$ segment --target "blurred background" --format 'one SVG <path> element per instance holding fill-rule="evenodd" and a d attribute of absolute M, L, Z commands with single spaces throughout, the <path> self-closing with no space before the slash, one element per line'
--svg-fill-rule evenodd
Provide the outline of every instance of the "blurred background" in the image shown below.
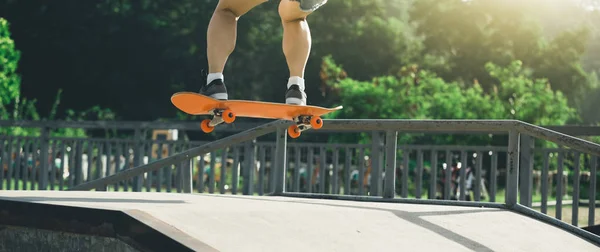
<path fill-rule="evenodd" d="M 266 121 L 239 117 L 233 125 L 225 125 L 209 135 L 201 132 L 198 124 L 202 118 L 183 114 L 170 103 L 171 94 L 182 91 L 197 91 L 206 80 L 206 30 L 217 0 L 126 0 L 80 1 L 0 0 L 0 156 L 6 180 L 2 188 L 56 188 L 60 190 L 152 162 L 242 131 Z M 343 105 L 344 109 L 326 116 L 341 119 L 514 119 L 555 129 L 600 144 L 600 0 L 331 0 L 308 18 L 313 44 L 305 75 L 309 105 L 330 107 Z M 507 134 L 410 134 L 399 132 L 397 177 L 409 182 L 398 183 L 397 193 L 419 198 L 427 190 L 429 198 L 456 198 L 458 170 L 465 166 L 470 184 L 480 184 L 486 201 L 503 202 L 506 178 Z M 371 163 L 374 178 L 381 174 L 383 161 L 377 148 L 384 138 L 374 131 L 344 133 L 309 131 L 297 139 L 289 139 L 288 170 L 294 177 L 287 190 L 309 192 L 314 191 L 338 193 L 343 184 L 344 194 L 367 194 L 371 189 Z M 239 19 L 237 47 L 229 59 L 224 74 L 231 99 L 283 102 L 289 73 L 282 50 L 282 30 L 277 8 L 279 1 L 270 0 Z M 600 199 L 600 185 L 595 182 L 594 159 L 548 141 L 522 138 L 522 151 L 535 146 L 535 154 L 525 158 L 520 167 L 532 166 L 532 205 L 561 219 L 561 199 Z M 192 158 L 193 189 L 237 193 L 239 178 L 253 182 L 249 166 L 255 168 L 259 195 L 265 193 L 275 151 L 275 133 L 259 137 L 256 158 L 252 151 L 252 143 L 233 144 L 221 150 Z M 169 164 L 166 168 L 144 174 L 145 190 L 171 190 L 171 183 L 180 191 L 182 164 Z M 600 210 L 581 206 L 578 211 L 565 210 L 576 225 L 600 223 Z M 116 190 L 142 191 L 142 181 L 121 181 Z M 475 167 L 481 167 L 485 183 L 473 178 Z M 250 183 L 245 183 L 245 193 L 252 194 Z M 254 159 L 260 161 L 260 170 L 251 165 Z"/>
<path fill-rule="evenodd" d="M 600 122 L 598 76 L 600 69 L 600 1 L 587 0 L 417 0 L 333 0 L 307 18 L 314 41 L 306 72 L 308 103 L 320 106 L 344 105 L 345 109 L 331 116 L 337 118 L 470 119 L 516 119 L 540 125 L 593 124 Z M 0 119 L 51 120 L 184 120 L 193 118 L 179 112 L 170 102 L 170 95 L 180 91 L 197 91 L 204 82 L 207 69 L 206 50 L 206 29 L 218 0 L 182 0 L 30 1 L 2 0 L 0 4 L 0 93 Z M 224 71 L 231 98 L 283 102 L 288 73 L 281 47 L 282 30 L 277 11 L 278 1 L 268 1 L 239 19 L 237 46 Z"/>

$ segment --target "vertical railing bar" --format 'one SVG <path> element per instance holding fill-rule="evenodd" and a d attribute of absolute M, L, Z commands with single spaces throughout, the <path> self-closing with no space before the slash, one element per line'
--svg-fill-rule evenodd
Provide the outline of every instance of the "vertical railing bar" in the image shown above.
<path fill-rule="evenodd" d="M 382 148 L 383 143 L 382 139 L 381 132 L 377 131 L 372 131 L 372 146 L 370 159 L 371 163 L 370 193 L 370 196 L 381 196 L 381 193 L 382 163 L 385 160 L 382 160 Z"/>
<path fill-rule="evenodd" d="M 217 188 L 217 182 L 216 184 L 217 174 L 216 159 L 217 155 L 217 151 L 214 151 L 209 154 L 211 159 L 209 165 L 210 168 L 207 177 L 208 181 L 204 183 L 204 174 L 205 172 L 203 164 L 201 169 L 199 169 L 199 173 L 201 170 L 202 182 L 198 181 L 198 187 L 199 193 L 204 193 L 204 187 L 207 187 L 207 191 L 209 194 L 213 194 Z M 226 179 L 223 178 L 227 163 L 227 147 L 225 147 L 220 150 L 221 164 L 220 168 L 218 190 L 223 194 L 224 188 L 222 185 Z M 202 163 L 204 163 L 204 158 L 205 154 L 201 157 L 202 159 Z M 200 173 L 199 176 L 200 179 Z"/>
<path fill-rule="evenodd" d="M 294 160 L 293 185 L 293 191 L 296 192 L 300 192 L 300 169 L 301 147 L 299 146 L 294 147 L 295 153 Z"/>
<path fill-rule="evenodd" d="M 21 190 L 27 190 L 27 182 L 29 179 L 29 156 L 31 152 L 31 150 L 32 140 L 26 139 L 25 141 L 25 145 L 23 158 L 25 159 L 25 166 L 22 172 L 23 173 L 22 180 Z"/>
<path fill-rule="evenodd" d="M 231 194 L 233 195 L 237 194 L 237 191 L 239 183 L 239 175 L 240 171 L 239 167 L 240 161 L 239 155 L 240 156 L 239 150 L 240 146 L 234 146 L 234 155 L 233 153 L 234 159 L 232 167 L 232 179 L 231 184 L 232 182 L 231 190 Z"/>
<path fill-rule="evenodd" d="M 182 180 L 182 192 L 188 194 L 193 192 L 193 159 L 196 157 L 189 157 L 191 158 L 185 160 L 182 167 L 181 182 Z M 189 149 L 191 144 L 188 141 L 187 145 L 187 149 Z"/>
<path fill-rule="evenodd" d="M 519 180 L 519 193 L 520 197 L 519 201 L 521 205 L 528 207 L 532 207 L 533 183 L 533 179 L 534 147 L 535 139 L 527 135 L 522 135 L 520 141 L 520 154 L 521 158 L 520 162 L 521 164 L 519 168 L 520 169 Z"/>
<path fill-rule="evenodd" d="M 145 183 L 147 192 L 151 192 L 152 189 L 153 171 L 150 171 L 145 173 L 146 175 Z M 143 144 L 146 148 L 146 153 L 145 151 L 147 158 L 147 162 L 150 163 L 152 158 L 152 142 L 150 141 L 147 142 Z"/>
<path fill-rule="evenodd" d="M 565 150 L 561 148 L 558 154 L 557 175 L 556 179 L 557 177 L 556 186 L 557 184 L 556 193 L 556 204 L 555 208 L 556 218 L 560 220 L 562 220 L 562 211 L 563 181 L 563 175 L 564 155 Z"/>
<path fill-rule="evenodd" d="M 102 154 L 104 150 L 104 145 L 102 141 L 98 141 L 97 144 L 97 151 L 96 164 L 96 168 L 95 175 L 96 175 L 95 179 L 99 179 L 102 178 L 102 158 Z"/>
<path fill-rule="evenodd" d="M 320 171 L 319 169 L 320 175 L 319 188 L 319 192 L 323 194 L 326 193 L 326 184 L 327 168 L 326 164 L 327 152 L 325 148 L 326 147 L 320 147 L 320 159 L 319 157 L 320 163 Z"/>
<path fill-rule="evenodd" d="M 114 174 L 116 174 L 120 172 L 121 162 L 121 156 L 123 152 L 123 144 L 117 142 L 115 147 L 116 148 L 115 153 L 115 165 Z M 113 185 L 114 189 L 116 192 L 120 191 L 121 184 L 124 184 L 128 181 L 124 180 L 123 181 L 117 182 Z"/>
<path fill-rule="evenodd" d="M 417 158 L 416 177 L 416 185 L 415 196 L 417 199 L 421 199 L 422 195 L 422 180 L 424 167 L 423 166 L 424 161 L 423 158 L 423 150 L 419 149 L 418 151 L 417 149 Z"/>
<path fill-rule="evenodd" d="M 32 190 L 36 190 L 36 184 L 40 185 L 39 184 L 39 181 L 36 180 L 36 176 L 39 176 L 39 171 L 38 173 L 39 166 L 35 165 L 38 163 L 36 161 L 39 157 L 38 150 L 40 150 L 40 139 L 33 139 L 32 142 L 32 147 L 31 156 L 32 160 L 31 167 L 32 167 L 29 180 L 30 184 L 29 185 L 29 189 Z"/>
<path fill-rule="evenodd" d="M 22 176 L 21 172 L 22 168 L 21 165 L 22 161 L 22 157 L 21 153 L 25 154 L 26 147 L 25 140 L 18 138 L 17 139 L 17 143 L 16 158 L 14 170 L 14 184 L 12 188 L 14 190 L 19 190 L 19 180 L 20 182 Z"/>
<path fill-rule="evenodd" d="M 403 198 L 407 198 L 408 196 L 408 183 L 409 179 L 408 178 L 409 174 L 410 156 L 411 148 L 410 150 L 407 146 L 403 151 L 403 155 L 402 159 L 403 165 L 402 174 L 401 181 L 402 179 L 401 186 L 401 197 Z M 396 169 L 396 167 L 394 167 L 394 172 Z M 397 144 L 397 139 L 396 142 Z M 394 174 L 395 176 L 395 171 Z"/>
<path fill-rule="evenodd" d="M 56 179 L 56 175 L 58 168 L 56 164 L 57 153 L 58 153 L 57 149 L 58 143 L 57 145 L 58 140 L 52 140 L 51 149 L 51 157 L 49 153 L 48 156 L 48 161 L 51 163 L 48 163 L 48 171 L 45 173 L 49 174 L 47 176 L 49 180 L 49 189 L 51 190 L 55 190 Z M 2 183 L 2 179 L 0 179 L 0 184 Z"/>
<path fill-rule="evenodd" d="M 490 202 L 496 202 L 497 184 L 497 178 L 498 156 L 498 152 L 496 151 L 492 151 L 491 163 L 490 182 L 490 186 L 491 190 L 490 195 Z"/>
<path fill-rule="evenodd" d="M 19 164 L 20 166 L 18 170 L 19 174 L 17 182 L 17 188 L 20 190 L 27 190 L 26 185 L 28 178 L 28 171 L 29 167 L 28 163 L 30 150 L 30 139 L 24 138 L 23 141 L 22 146 L 23 144 L 22 151 L 23 153 Z"/>
<path fill-rule="evenodd" d="M 69 163 L 69 182 L 68 184 L 69 188 L 70 188 L 77 184 L 82 175 L 80 174 L 82 173 L 80 167 L 82 163 L 81 161 L 81 157 L 82 156 L 77 153 L 81 153 L 82 148 L 78 140 L 73 140 L 72 145 L 72 147 L 69 153 L 69 159 L 71 160 Z"/>
<path fill-rule="evenodd" d="M 517 204 L 518 187 L 519 163 L 519 145 L 520 140 L 519 139 L 520 135 L 518 131 L 513 129 L 509 131 L 509 136 L 507 152 L 508 160 L 507 168 L 508 168 L 507 178 L 508 180 L 506 189 L 505 202 L 507 205 L 511 207 Z"/>
<path fill-rule="evenodd" d="M 197 174 L 198 174 L 197 189 L 198 193 L 203 193 L 204 191 L 204 183 L 205 163 L 205 156 L 210 155 L 209 167 L 211 171 L 215 169 L 215 158 L 216 156 L 214 151 L 213 151 L 209 153 L 211 154 L 206 153 L 199 156 L 200 160 L 198 163 L 198 167 Z"/>
<path fill-rule="evenodd" d="M 227 169 L 227 157 L 228 149 L 229 148 L 225 147 L 221 150 L 221 165 L 219 179 L 219 191 L 221 194 L 225 194 L 226 173 Z M 216 188 L 216 169 L 212 169 L 210 170 L 209 193 L 213 194 Z"/>
<path fill-rule="evenodd" d="M 385 178 L 383 194 L 383 198 L 395 198 L 395 181 L 396 177 L 397 141 L 398 132 L 389 130 L 390 131 L 386 131 L 385 148 L 385 152 L 386 157 L 385 164 Z M 406 198 L 404 189 L 406 178 L 403 171 L 402 190 L 402 197 Z M 404 153 L 406 157 L 406 149 Z"/>
<path fill-rule="evenodd" d="M 13 138 L 15 137 L 11 136 L 8 139 L 8 169 L 7 174 L 6 189 L 8 190 L 12 190 L 15 188 L 14 185 L 16 179 L 14 175 L 15 171 L 15 169 L 19 169 L 19 164 L 16 162 L 17 158 L 20 154 L 20 147 L 15 150 L 14 145 L 17 144 L 17 148 L 19 146 L 19 142 L 18 138 Z M 15 155 L 14 161 L 12 155 L 14 151 Z"/>
<path fill-rule="evenodd" d="M 465 172 L 468 165 L 467 162 L 468 161 L 467 157 L 467 153 L 464 149 L 461 152 L 461 166 L 459 169 L 459 190 L 459 200 L 463 202 L 466 198 L 466 187 L 465 189 L 466 183 L 466 172 Z"/>
<path fill-rule="evenodd" d="M 183 190 L 183 172 L 184 164 L 185 160 L 176 164 L 177 168 L 176 167 L 175 182 L 175 186 L 177 193 L 181 193 Z"/>
<path fill-rule="evenodd" d="M 574 172 L 573 193 L 572 214 L 572 225 L 576 226 L 580 226 L 578 224 L 578 220 L 579 216 L 578 213 L 579 209 L 580 191 L 579 193 L 580 187 L 580 152 L 576 151 L 574 153 Z"/>
<path fill-rule="evenodd" d="M 332 189 L 332 194 L 338 194 L 339 192 L 338 178 L 339 166 L 339 150 L 338 146 L 334 146 L 333 158 L 332 163 L 333 161 L 333 168 L 331 181 Z"/>
<path fill-rule="evenodd" d="M 132 147 L 133 149 L 133 167 L 137 167 L 141 165 L 143 161 L 143 152 L 144 147 L 142 143 L 142 129 L 138 128 L 137 127 L 134 131 L 134 142 Z M 143 174 L 139 174 L 141 175 L 135 176 L 132 180 L 132 191 L 137 192 L 141 192 L 143 176 Z"/>
<path fill-rule="evenodd" d="M 8 140 L 9 142 L 8 137 L 6 138 L 2 137 L 1 139 L 0 137 L 0 190 L 4 190 L 4 179 L 5 181 L 4 174 L 4 170 L 5 164 L 7 167 L 10 166 L 10 162 L 8 160 L 8 156 L 11 154 L 8 149 Z M 6 184 L 8 185 L 8 178 Z M 6 148 L 5 150 L 5 146 L 6 144 Z M 8 151 L 8 155 L 6 154 Z"/>
<path fill-rule="evenodd" d="M 351 166 L 352 158 L 351 151 L 350 147 L 346 147 L 345 150 L 344 179 L 345 183 L 344 184 L 344 195 L 351 195 Z"/>
<path fill-rule="evenodd" d="M 8 188 L 9 186 L 10 190 L 17 190 L 18 188 L 18 171 L 20 166 L 21 146 L 21 141 L 19 137 L 14 137 L 14 139 L 11 135 L 11 139 L 10 152 L 11 154 L 9 159 L 13 165 L 9 165 L 9 177 L 11 180 L 10 184 L 6 184 Z M 15 153 L 14 160 L 12 155 L 13 151 Z"/>
<path fill-rule="evenodd" d="M 598 157 L 594 156 L 595 155 L 590 155 L 591 159 L 590 176 L 589 199 L 589 203 L 588 222 L 588 226 L 592 226 L 595 225 L 595 214 L 596 198 L 595 200 L 596 194 L 596 183 L 597 163 Z"/>
<path fill-rule="evenodd" d="M 313 179 L 314 159 L 314 151 L 315 151 L 313 147 L 307 147 L 307 152 L 308 150 L 307 157 L 307 177 L 306 181 L 307 187 L 307 193 L 312 193 L 313 191 Z"/>
<path fill-rule="evenodd" d="M 130 146 L 130 142 L 126 142 L 124 145 L 123 156 L 124 154 L 124 161 L 123 170 L 127 170 L 131 166 L 131 162 L 134 160 L 130 160 L 130 150 L 132 147 Z M 135 178 L 131 179 L 124 180 L 122 181 L 124 189 L 124 191 L 128 192 L 130 187 L 130 182 L 131 184 Z M 133 190 L 134 190 L 133 185 L 132 183 L 132 189 Z"/>
<path fill-rule="evenodd" d="M 157 170 L 157 174 L 156 191 L 158 192 L 162 192 L 162 185 L 163 175 L 163 171 L 165 167 L 162 167 Z M 161 141 L 157 143 L 157 159 L 160 160 L 163 158 L 163 146 L 165 143 Z"/>
<path fill-rule="evenodd" d="M 287 146 L 287 130 L 282 127 L 277 128 L 276 143 L 276 160 L 274 168 L 277 170 L 276 175 L 275 187 L 274 194 L 279 195 L 285 192 L 286 184 L 285 185 L 286 179 L 286 175 L 287 171 L 286 167 L 287 151 L 286 152 Z"/>
<path fill-rule="evenodd" d="M 360 150 L 358 160 L 358 173 L 359 171 L 358 178 L 358 184 L 359 186 L 358 191 L 358 195 L 362 196 L 365 195 L 365 170 L 366 172 L 365 163 L 365 148 L 360 146 Z"/>
<path fill-rule="evenodd" d="M 221 171 L 219 177 L 219 192 L 224 193 L 225 187 L 222 186 L 225 182 L 225 171 L 227 168 L 227 147 L 224 147 L 221 151 Z M 207 177 L 208 177 L 208 193 L 212 194 L 215 193 L 216 186 L 217 180 L 216 173 L 217 168 L 216 162 L 214 168 L 212 165 L 212 159 L 211 162 L 211 167 Z"/>
<path fill-rule="evenodd" d="M 446 150 L 446 166 L 444 171 L 445 173 L 444 192 L 444 199 L 448 201 L 451 197 L 450 196 L 450 188 L 452 172 L 452 158 L 451 156 L 452 154 L 450 150 Z"/>
<path fill-rule="evenodd" d="M 247 177 L 244 181 L 246 190 L 246 195 L 254 195 L 255 185 L 254 181 L 256 170 L 256 158 L 257 150 L 256 139 L 251 139 L 253 140 L 248 141 L 246 146 L 247 150 L 245 160 L 247 168 L 246 167 L 247 174 L 246 172 Z"/>
<path fill-rule="evenodd" d="M 93 154 L 93 144 L 96 142 L 92 141 L 88 141 L 87 150 L 87 171 L 86 176 L 87 174 L 85 181 L 88 182 L 92 180 L 93 180 L 92 175 Z"/>
<path fill-rule="evenodd" d="M 543 165 L 541 173 L 541 212 L 545 214 L 547 213 L 548 190 L 548 186 L 549 166 L 549 152 L 546 150 L 544 150 L 542 160 L 543 158 Z"/>
<path fill-rule="evenodd" d="M 49 160 L 50 138 L 50 128 L 46 127 L 41 127 L 41 135 L 38 141 L 40 142 L 39 147 L 39 165 L 38 170 L 39 176 L 37 181 L 39 190 L 47 190 L 49 180 L 48 177 L 50 167 Z M 52 153 L 55 153 L 55 149 L 52 149 Z"/>
<path fill-rule="evenodd" d="M 269 149 L 270 164 L 269 169 L 269 174 L 268 181 L 269 189 L 268 187 L 269 192 L 275 192 L 276 188 L 277 176 L 276 161 L 277 163 L 276 151 L 276 147 L 270 146 Z"/>
<path fill-rule="evenodd" d="M 262 144 L 259 148 L 259 167 L 258 188 L 258 193 L 260 196 L 264 195 L 265 171 L 266 167 L 266 157 L 265 159 L 266 151 L 266 146 Z"/>
<path fill-rule="evenodd" d="M 16 139 L 12 136 L 9 136 L 7 149 L 8 153 L 7 158 L 8 164 L 6 188 L 7 190 L 11 190 L 14 189 L 15 178 L 14 175 L 14 168 L 18 168 L 18 164 L 16 162 L 16 157 L 20 155 L 19 151 L 17 151 L 21 149 L 15 150 L 13 151 L 14 148 L 14 144 L 16 143 L 18 147 L 18 139 Z M 13 161 L 13 152 L 16 153 L 15 154 L 15 158 Z"/>
<path fill-rule="evenodd" d="M 475 193 L 474 197 L 474 201 L 478 202 L 481 201 L 482 178 L 482 174 L 483 156 L 481 151 L 477 151 L 476 154 L 476 161 L 475 178 L 474 193 Z"/>
<path fill-rule="evenodd" d="M 172 192 L 173 170 L 173 166 L 175 165 L 169 165 L 166 170 L 166 190 L 169 194 L 170 193 Z M 170 142 L 167 144 L 168 154 L 169 156 L 173 154 L 175 142 Z"/>
<path fill-rule="evenodd" d="M 437 168 L 438 151 L 434 149 L 434 150 L 431 151 L 431 158 L 430 173 L 431 175 L 430 180 L 429 195 L 429 199 L 436 199 L 437 187 Z"/>
<path fill-rule="evenodd" d="M 113 149 L 113 142 L 108 141 L 106 142 L 107 146 L 107 151 L 106 156 L 107 154 L 106 162 L 106 166 L 105 177 L 107 177 L 113 174 L 113 172 L 111 172 L 111 168 L 112 164 L 111 159 L 113 157 L 112 153 Z M 115 158 L 115 168 L 114 173 L 116 173 L 116 155 Z M 108 186 L 110 185 L 106 185 L 108 191 Z"/>
<path fill-rule="evenodd" d="M 7 190 L 10 188 L 11 180 L 11 176 L 12 158 L 12 143 L 13 139 L 12 135 L 6 138 L 6 143 L 7 144 L 4 144 L 4 140 L 0 146 L 1 150 L 2 148 L 2 152 L 0 155 L 1 160 L 0 161 L 0 190 Z M 3 176 L 4 174 L 3 170 L 6 165 L 7 169 L 7 176 L 5 177 Z M 6 181 L 6 186 L 4 186 L 4 181 Z M 6 145 L 6 150 L 4 149 Z"/>

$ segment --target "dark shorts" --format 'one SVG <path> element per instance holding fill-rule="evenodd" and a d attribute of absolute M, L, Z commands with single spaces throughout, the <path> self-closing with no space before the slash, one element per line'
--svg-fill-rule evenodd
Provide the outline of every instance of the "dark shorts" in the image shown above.
<path fill-rule="evenodd" d="M 329 0 L 293 0 L 300 3 L 300 7 L 302 11 L 309 12 L 315 11 L 317 9 L 326 3 Z"/>

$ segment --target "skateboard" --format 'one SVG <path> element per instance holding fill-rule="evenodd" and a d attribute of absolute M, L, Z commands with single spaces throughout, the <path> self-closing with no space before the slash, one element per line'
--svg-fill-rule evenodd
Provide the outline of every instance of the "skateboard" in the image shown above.
<path fill-rule="evenodd" d="M 310 129 L 319 129 L 324 125 L 321 116 L 344 108 L 340 106 L 333 108 L 326 108 L 315 106 L 304 106 L 279 103 L 257 101 L 241 100 L 219 100 L 193 92 L 179 92 L 172 95 L 171 101 L 175 107 L 184 112 L 191 115 L 211 115 L 211 119 L 206 119 L 202 121 L 200 125 L 203 132 L 208 133 L 212 132 L 216 126 L 224 122 L 228 124 L 233 123 L 237 117 L 242 117 L 291 120 L 295 123 L 288 128 L 288 135 L 293 138 L 299 137 L 302 131 Z"/>

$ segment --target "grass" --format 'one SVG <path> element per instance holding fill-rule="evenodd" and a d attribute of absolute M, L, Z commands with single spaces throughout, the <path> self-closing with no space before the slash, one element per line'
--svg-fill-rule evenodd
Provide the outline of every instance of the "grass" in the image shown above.
<path fill-rule="evenodd" d="M 580 206 L 578 209 L 578 226 L 583 227 L 588 226 L 589 210 L 588 206 Z M 572 215 L 573 209 L 571 205 L 563 205 L 561 209 L 562 213 L 561 220 L 564 222 L 571 224 L 572 219 Z M 547 215 L 552 217 L 556 217 L 556 206 L 547 206 Z M 596 208 L 594 215 L 594 225 L 600 224 L 600 208 Z M 535 210 L 541 212 L 541 207 L 531 207 Z"/>

